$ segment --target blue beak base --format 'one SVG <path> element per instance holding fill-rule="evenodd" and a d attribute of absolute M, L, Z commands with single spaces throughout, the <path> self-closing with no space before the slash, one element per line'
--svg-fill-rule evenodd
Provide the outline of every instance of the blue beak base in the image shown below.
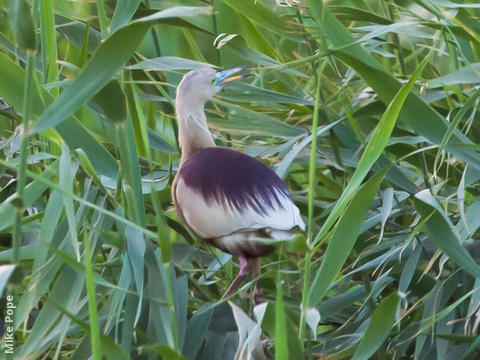
<path fill-rule="evenodd" d="M 244 72 L 251 67 L 249 66 L 240 66 L 234 68 L 222 71 L 216 73 L 214 80 L 214 85 L 217 86 L 224 86 L 230 82 L 242 79 L 250 75 L 251 74 Z"/>

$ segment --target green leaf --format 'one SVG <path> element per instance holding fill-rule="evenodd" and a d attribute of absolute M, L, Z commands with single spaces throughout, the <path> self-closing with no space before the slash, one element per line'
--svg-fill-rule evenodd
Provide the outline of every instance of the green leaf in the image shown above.
<path fill-rule="evenodd" d="M 41 118 L 36 124 L 34 128 L 34 132 L 40 132 L 56 126 L 63 121 L 100 90 L 104 86 L 109 82 L 114 75 L 118 72 L 133 53 L 149 28 L 148 23 L 136 23 L 121 29 L 101 44 L 85 68 L 82 72 L 43 113 Z"/>
<path fill-rule="evenodd" d="M 363 10 L 357 7 L 337 6 L 332 6 L 331 9 L 332 11 L 338 18 L 343 19 L 369 22 L 386 25 L 392 24 L 392 20 L 382 17 L 375 13 Z"/>
<path fill-rule="evenodd" d="M 56 191 L 52 191 L 46 207 L 37 243 L 32 245 L 35 246 L 34 259 L 32 271 L 32 277 L 29 284 L 33 288 L 29 291 L 27 291 L 21 299 L 17 308 L 17 317 L 24 319 L 36 303 L 41 295 L 41 286 L 37 284 L 46 273 L 38 270 L 46 265 L 45 264 L 48 254 L 48 246 L 44 245 L 50 245 L 53 239 L 56 226 L 60 221 L 60 217 L 63 209 L 63 199 L 60 193 Z M 22 247 L 22 252 L 25 252 L 25 247 Z"/>
<path fill-rule="evenodd" d="M 182 352 L 185 357 L 190 360 L 195 360 L 200 349 L 211 321 L 213 312 L 213 308 L 203 312 L 197 311 L 188 322 L 185 336 L 187 340 L 184 344 Z"/>
<path fill-rule="evenodd" d="M 225 99 L 236 102 L 243 102 L 265 104 L 273 104 L 277 103 L 284 104 L 313 105 L 312 101 L 307 99 L 274 91 L 248 84 L 238 82 L 231 85 L 227 94 L 222 94 L 222 98 Z"/>
<path fill-rule="evenodd" d="M 480 63 L 474 63 L 466 66 L 458 70 L 443 76 L 428 81 L 427 85 L 429 88 L 433 88 L 443 86 L 453 85 L 460 84 L 471 84 L 480 83 Z"/>
<path fill-rule="evenodd" d="M 155 149 L 162 152 L 175 154 L 179 152 L 175 149 L 165 140 L 158 134 L 149 128 L 147 128 L 147 132 L 149 144 L 151 148 Z"/>
<path fill-rule="evenodd" d="M 434 211 L 433 215 L 430 218 L 425 224 L 425 227 L 430 234 L 430 240 L 450 258 L 454 262 L 460 267 L 475 277 L 480 277 L 480 267 L 460 242 L 461 241 L 449 220 L 444 213 L 441 206 L 430 192 L 429 188 L 417 193 L 414 200 L 415 206 L 424 218 Z"/>
<path fill-rule="evenodd" d="M 418 244 L 408 258 L 402 271 L 399 282 L 398 290 L 402 293 L 406 293 L 415 271 L 417 268 L 418 263 L 422 250 L 422 246 L 419 245 Z"/>
<path fill-rule="evenodd" d="M 275 307 L 275 360 L 288 360 L 289 356 L 288 349 L 287 332 L 286 321 L 286 311 L 284 302 L 283 297 L 282 287 L 280 278 L 277 278 L 277 291 Z"/>
<path fill-rule="evenodd" d="M 47 341 L 46 337 L 50 334 L 57 319 L 58 319 L 59 311 L 53 308 L 50 304 L 46 304 L 40 311 L 28 336 L 23 344 L 18 350 L 17 356 L 21 359 L 28 356 L 36 359 L 43 343 Z M 77 273 L 68 267 L 65 267 L 57 277 L 48 294 L 48 299 L 54 301 L 63 308 L 70 311 L 76 306 L 83 289 L 84 282 L 82 276 Z M 64 322 L 60 325 L 63 329 L 68 328 L 69 322 Z M 17 327 L 22 322 L 18 321 Z"/>
<path fill-rule="evenodd" d="M 113 80 L 109 82 L 94 96 L 93 101 L 98 104 L 103 111 L 106 117 L 115 122 L 125 122 L 127 114 L 125 96 L 117 80 Z"/>
<path fill-rule="evenodd" d="M 331 283 L 342 267 L 351 251 L 359 234 L 361 226 L 365 219 L 374 197 L 385 175 L 386 171 L 382 171 L 373 177 L 363 185 L 352 200 L 337 224 L 333 235 L 329 242 L 324 258 L 310 289 L 308 299 L 308 307 L 315 307 L 325 295 Z"/>
<path fill-rule="evenodd" d="M 362 337 L 357 349 L 354 354 L 352 360 L 368 360 L 378 349 L 383 343 L 388 336 L 395 321 L 400 298 L 396 293 L 392 293 L 382 301 L 373 313 L 371 320 L 365 333 Z"/>
<path fill-rule="evenodd" d="M 136 70 L 140 69 L 152 71 L 166 71 L 189 70 L 196 69 L 204 67 L 211 67 L 212 65 L 207 63 L 171 56 L 163 56 L 142 61 L 137 64 L 128 66 L 127 69 Z"/>
<path fill-rule="evenodd" d="M 345 208 L 350 200 L 354 197 L 361 183 L 371 169 L 374 164 L 382 154 L 395 125 L 397 118 L 408 95 L 416 80 L 420 76 L 429 60 L 428 55 L 422 62 L 405 85 L 402 86 L 391 102 L 374 131 L 372 136 L 367 145 L 363 154 L 349 183 L 327 218 L 319 232 L 315 237 L 314 244 L 318 243 L 325 235 L 333 224 L 338 218 Z"/>
<path fill-rule="evenodd" d="M 477 336 L 475 340 L 470 345 L 466 350 L 462 356 L 460 360 L 464 360 L 468 359 L 469 355 L 471 355 L 480 345 L 480 337 Z"/>
<path fill-rule="evenodd" d="M 210 8 L 198 7 L 181 7 L 179 6 L 159 12 L 150 16 L 137 20 L 122 28 L 116 32 L 99 46 L 95 53 L 81 73 L 43 113 L 42 116 L 35 126 L 34 131 L 39 132 L 57 126 L 74 112 L 94 95 L 111 80 L 114 75 L 120 70 L 136 49 L 144 37 L 151 25 L 160 20 L 183 16 L 193 16 L 197 14 L 205 13 Z"/>
<path fill-rule="evenodd" d="M 20 261 L 27 260 L 33 260 L 36 252 L 36 244 L 28 244 L 30 245 L 25 245 L 21 247 L 21 251 L 19 259 Z M 11 261 L 12 253 L 13 253 L 13 249 L 6 249 L 8 250 L 0 251 L 0 261 L 3 262 L 7 262 Z"/>
<path fill-rule="evenodd" d="M 286 176 L 291 165 L 294 161 L 296 157 L 312 140 L 313 135 L 309 135 L 311 136 L 306 137 L 298 144 L 297 144 L 292 148 L 278 165 L 275 170 L 278 176 L 282 178 L 282 179 Z M 339 119 L 339 120 L 318 129 L 316 134 L 317 138 L 325 134 L 334 127 L 340 123 L 343 119 Z"/>
<path fill-rule="evenodd" d="M 80 124 L 74 116 L 69 116 L 64 122 L 55 127 L 60 134 L 68 146 L 72 149 L 82 148 L 89 158 L 98 173 L 112 178 L 116 178 L 117 166 L 116 162 L 110 153 Z M 23 93 L 25 73 L 23 69 L 12 61 L 3 51 L 0 55 L 0 67 L 3 71 L 0 72 L 0 96 L 15 108 L 22 109 L 23 99 Z M 43 100 L 47 103 L 53 102 L 53 97 L 46 91 L 42 89 L 39 95 L 37 92 L 32 92 L 32 105 L 31 110 L 33 116 L 40 116 L 44 108 Z"/>
<path fill-rule="evenodd" d="M 390 103 L 395 94 L 401 86 L 400 82 L 384 70 L 376 60 L 359 45 L 347 29 L 334 17 L 326 6 L 321 2 L 309 0 L 308 4 L 316 21 L 322 28 L 334 47 L 334 55 L 353 68 L 373 89 L 384 103 Z M 408 97 L 398 119 L 418 134 L 423 136 L 435 144 L 439 144 L 448 128 L 448 122 L 437 112 L 422 100 L 418 95 L 411 93 Z M 476 179 L 480 178 L 480 159 L 476 152 L 464 147 L 447 145 L 446 149 L 456 156 L 464 160 L 475 167 L 475 174 L 471 176 Z M 460 131 L 455 131 L 450 143 L 465 144 L 472 143 Z M 312 33 L 321 40 L 321 33 L 312 29 Z"/>
<path fill-rule="evenodd" d="M 264 113 L 256 112 L 249 109 L 225 102 L 221 101 L 216 102 L 224 106 L 228 109 L 228 114 L 227 119 L 221 119 L 213 117 L 208 119 L 209 124 L 212 124 L 221 129 L 224 129 L 232 133 L 237 134 L 262 135 L 272 137 L 288 137 L 301 135 L 305 133 L 305 129 L 278 120 Z"/>
<path fill-rule="evenodd" d="M 140 167 L 135 142 L 132 124 L 130 119 L 127 119 L 127 121 L 121 124 L 117 123 L 116 126 L 118 143 L 120 154 L 120 158 L 122 162 L 122 174 L 125 180 L 125 190 L 128 208 L 128 217 L 145 227 L 145 207 L 142 189 Z"/>
<path fill-rule="evenodd" d="M 472 3 L 457 3 L 445 0 L 435 0 L 435 4 L 440 7 L 455 8 L 480 8 L 480 4 Z"/>
<path fill-rule="evenodd" d="M 57 26 L 57 31 L 71 43 L 71 44 L 80 49 L 82 48 L 85 42 L 85 35 L 88 34 L 88 40 L 87 49 L 89 53 L 93 53 L 102 41 L 100 32 L 90 26 L 87 33 L 86 28 L 87 26 L 83 23 L 75 21 L 75 19 L 65 17 L 55 13 L 55 23 Z"/>
<path fill-rule="evenodd" d="M 115 9 L 110 27 L 110 32 L 115 33 L 118 29 L 127 24 L 135 13 L 141 1 L 142 0 L 118 0 L 116 4 Z"/>
<path fill-rule="evenodd" d="M 136 287 L 136 292 L 139 298 L 137 311 L 134 324 L 136 325 L 141 313 L 141 309 L 143 296 L 144 284 L 144 257 L 146 249 L 145 241 L 141 233 L 135 230 L 128 226 L 125 231 L 125 235 L 127 243 L 127 253 L 129 262 L 132 269 L 134 282 Z"/>
<path fill-rule="evenodd" d="M 252 21 L 272 31 L 272 32 L 285 35 L 287 26 L 286 22 L 280 17 L 273 13 L 260 2 L 255 1 L 251 0 L 240 1 L 232 0 L 224 0 L 223 2 Z"/>
<path fill-rule="evenodd" d="M 59 179 L 59 185 L 64 189 L 69 192 L 73 193 L 73 184 L 76 171 L 78 168 L 78 166 L 71 166 L 70 155 L 69 147 L 65 146 L 62 149 L 62 154 L 60 158 Z M 78 241 L 77 234 L 77 227 L 74 212 L 73 198 L 67 196 L 63 196 L 64 204 L 70 229 L 70 236 L 72 241 L 72 245 L 75 250 L 77 261 L 80 261 L 80 254 Z"/>
<path fill-rule="evenodd" d="M 15 269 L 16 265 L 1 265 L 0 268 L 0 297 L 2 297 L 7 284 L 10 277 Z"/>
<path fill-rule="evenodd" d="M 54 7 L 53 0 L 45 0 L 40 2 L 41 14 L 41 28 L 42 50 L 44 69 L 44 78 L 47 83 L 55 83 L 58 79 L 58 68 L 56 63 L 57 57 L 57 44 L 55 26 Z M 58 90 L 54 90 L 51 92 L 58 96 Z"/>
<path fill-rule="evenodd" d="M 95 293 L 95 286 L 93 280 L 93 276 L 94 272 L 92 266 L 89 238 L 85 230 L 83 241 L 85 249 L 85 279 L 87 291 L 88 303 L 90 330 L 91 345 L 93 358 L 95 360 L 101 360 L 102 356 L 101 343 L 97 307 L 97 303 Z"/>
<path fill-rule="evenodd" d="M 102 352 L 104 356 L 108 359 L 115 360 L 127 360 L 131 358 L 115 343 L 113 339 L 105 335 L 101 334 L 100 336 L 101 338 Z M 56 309 L 67 317 L 74 323 L 80 327 L 86 332 L 89 333 L 90 329 L 87 323 L 82 321 L 63 306 L 52 299 L 49 299 L 48 302 L 49 305 Z"/>
<path fill-rule="evenodd" d="M 59 250 L 52 245 L 43 243 L 44 244 L 40 244 L 48 249 L 51 253 L 55 255 L 55 260 L 59 260 L 67 265 L 79 275 L 84 275 L 86 272 L 86 268 L 82 263 L 77 261 L 74 257 Z M 92 280 L 95 284 L 113 289 L 116 289 L 116 286 L 110 283 L 106 280 L 99 274 L 93 271 Z"/>
<path fill-rule="evenodd" d="M 25 0 L 10 0 L 8 12 L 11 27 L 17 44 L 25 50 L 30 50 L 32 51 L 36 49 L 36 43 L 35 28 L 33 22 L 31 10 L 29 1 Z"/>
<path fill-rule="evenodd" d="M 151 345 L 153 346 L 148 346 L 142 347 L 142 350 L 152 351 L 161 356 L 162 359 L 167 360 L 186 360 L 186 358 L 181 355 L 171 348 L 166 345 Z"/>
<path fill-rule="evenodd" d="M 146 126 L 147 122 L 137 93 L 136 87 L 132 84 L 128 84 L 126 88 L 127 100 L 127 105 L 129 109 L 130 120 L 132 124 L 135 142 L 137 150 L 139 156 L 144 157 L 151 160 L 151 155 L 149 150 L 149 146 L 147 130 Z"/>
<path fill-rule="evenodd" d="M 434 162 L 434 172 L 438 171 L 437 170 L 437 164 L 439 160 L 444 149 L 457 128 L 460 122 L 464 117 L 468 110 L 469 110 L 477 104 L 478 104 L 477 98 L 480 96 L 480 90 L 478 90 L 472 95 L 471 95 L 455 116 L 451 122 L 450 122 L 448 127 L 444 134 L 441 142 L 438 149 Z"/>
<path fill-rule="evenodd" d="M 15 212 L 15 209 L 11 202 L 15 199 L 15 194 L 13 194 L 0 203 L 0 230 L 4 230 L 13 224 L 13 220 Z M 48 187 L 48 185 L 41 181 L 32 181 L 26 186 L 23 201 L 24 207 L 29 207 L 33 202 L 37 200 Z M 58 174 L 58 162 L 56 161 L 45 169 L 43 173 L 45 180 L 50 181 Z M 16 166 L 12 166 L 12 168 L 16 169 Z M 4 163 L 1 165 L 5 165 Z"/>

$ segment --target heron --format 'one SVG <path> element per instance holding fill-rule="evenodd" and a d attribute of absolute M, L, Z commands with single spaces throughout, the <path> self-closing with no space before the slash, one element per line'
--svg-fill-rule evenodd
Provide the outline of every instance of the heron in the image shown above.
<path fill-rule="evenodd" d="M 207 101 L 233 81 L 245 78 L 248 73 L 247 67 L 239 67 L 218 72 L 212 68 L 200 68 L 186 73 L 179 84 L 175 101 L 176 115 L 178 123 L 178 138 L 181 154 L 178 170 L 172 184 L 172 197 L 176 212 L 192 232 L 206 242 L 238 258 L 240 267 L 239 273 L 225 293 L 222 298 L 232 296 L 249 273 L 258 277 L 260 273 L 260 258 L 272 253 L 275 248 L 272 244 L 260 240 L 266 238 L 277 240 L 293 239 L 296 227 L 304 231 L 305 225 L 286 185 L 275 172 L 260 160 L 229 148 L 217 147 L 208 128 L 204 107 Z M 259 302 L 262 296 L 262 291 L 257 278 L 253 292 L 255 304 Z"/>

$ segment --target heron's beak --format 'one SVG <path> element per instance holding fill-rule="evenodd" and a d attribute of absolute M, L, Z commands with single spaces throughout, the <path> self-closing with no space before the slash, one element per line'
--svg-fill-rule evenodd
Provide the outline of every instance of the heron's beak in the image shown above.
<path fill-rule="evenodd" d="M 250 75 L 246 70 L 250 68 L 250 66 L 241 66 L 232 69 L 226 70 L 216 73 L 215 78 L 215 83 L 214 81 L 215 86 L 224 86 L 229 83 L 233 81 L 240 80 Z"/>

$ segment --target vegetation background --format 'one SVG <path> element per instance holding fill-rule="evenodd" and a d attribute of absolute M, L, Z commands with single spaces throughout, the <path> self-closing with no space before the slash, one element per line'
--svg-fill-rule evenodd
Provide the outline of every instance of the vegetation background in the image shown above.
<path fill-rule="evenodd" d="M 92 1 L 28 0 L 0 0 L 0 282 L 2 322 L 6 314 L 6 293 L 15 300 L 15 359 L 267 359 L 479 359 L 480 269 L 478 264 L 480 213 L 479 99 L 480 67 L 480 4 L 459 0 L 256 0 L 100 0 Z M 251 298 L 253 279 L 227 302 L 219 300 L 238 270 L 235 258 L 204 245 L 171 212 L 170 185 L 179 161 L 174 110 L 175 89 L 184 72 L 207 64 L 223 68 L 249 64 L 256 75 L 221 92 L 207 107 L 208 117 L 217 144 L 243 151 L 268 163 L 288 184 L 309 228 L 292 243 L 279 243 L 277 252 L 263 260 L 261 280 L 265 303 L 254 307 Z"/>

